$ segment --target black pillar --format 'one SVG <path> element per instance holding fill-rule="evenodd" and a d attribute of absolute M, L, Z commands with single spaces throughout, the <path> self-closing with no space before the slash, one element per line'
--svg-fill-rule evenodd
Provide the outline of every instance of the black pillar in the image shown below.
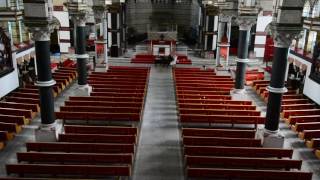
<path fill-rule="evenodd" d="M 44 124 L 51 124 L 55 122 L 54 105 L 54 99 L 52 87 L 55 83 L 55 82 L 52 78 L 50 56 L 50 41 L 35 41 L 35 47 L 37 63 L 38 77 L 37 85 L 39 86 L 40 101 L 41 115 L 41 123 Z"/>
<path fill-rule="evenodd" d="M 267 108 L 267 113 L 266 118 L 265 129 L 269 130 L 270 131 L 277 131 L 279 127 L 279 123 L 281 108 L 282 99 L 282 95 L 285 91 L 285 75 L 287 66 L 288 48 L 284 48 L 276 47 L 274 49 L 274 56 L 272 68 L 272 73 L 271 78 L 270 85 L 268 88 L 269 92 Z"/>
<path fill-rule="evenodd" d="M 127 12 L 126 14 L 127 9 L 127 5 L 125 4 L 123 4 L 123 24 L 122 22 L 123 28 L 123 37 L 124 49 L 126 52 L 127 48 L 127 33 L 126 35 L 127 31 Z"/>
<path fill-rule="evenodd" d="M 236 74 L 235 89 L 244 89 L 245 78 L 246 68 L 246 62 L 248 58 L 248 50 L 249 44 L 250 30 L 240 30 L 239 33 L 238 50 L 238 54 L 237 56 L 238 58 L 236 70 Z"/>
<path fill-rule="evenodd" d="M 86 48 L 85 50 L 86 45 L 85 28 L 85 26 L 77 26 L 76 41 L 77 45 L 76 49 L 77 59 L 77 64 L 78 80 L 78 84 L 81 85 L 86 85 L 87 83 L 87 65 Z"/>

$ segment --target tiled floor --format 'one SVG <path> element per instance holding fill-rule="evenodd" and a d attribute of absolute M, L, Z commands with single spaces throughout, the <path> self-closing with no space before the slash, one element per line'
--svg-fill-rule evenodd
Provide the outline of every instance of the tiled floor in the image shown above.
<path fill-rule="evenodd" d="M 177 114 L 175 96 L 174 87 L 171 68 L 162 67 L 152 67 L 149 82 L 148 92 L 146 101 L 143 119 L 140 132 L 140 140 L 138 146 L 133 176 L 133 180 L 183 180 L 183 169 L 181 151 L 179 130 L 178 129 Z"/>

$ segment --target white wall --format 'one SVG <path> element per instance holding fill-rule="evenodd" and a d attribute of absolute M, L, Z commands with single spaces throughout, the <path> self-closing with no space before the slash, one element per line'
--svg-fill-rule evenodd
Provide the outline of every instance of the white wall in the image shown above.
<path fill-rule="evenodd" d="M 265 32 L 265 30 L 267 26 L 272 20 L 272 16 L 258 16 L 257 23 L 256 33 L 261 32 Z M 264 35 L 256 35 L 255 40 L 255 45 L 262 45 L 266 43 L 266 36 Z M 259 47 L 255 47 L 255 49 L 254 49 L 256 57 L 264 57 L 265 49 L 266 48 Z"/>
<path fill-rule="evenodd" d="M 308 97 L 318 104 L 320 104 L 320 84 L 317 83 L 309 78 L 309 76 L 311 72 L 312 64 L 309 62 L 301 58 L 289 53 L 289 57 L 291 57 L 297 60 L 303 64 L 307 65 L 307 69 L 305 82 L 304 89 L 303 93 Z"/>
<path fill-rule="evenodd" d="M 13 59 L 14 71 L 1 78 L 0 79 L 0 98 L 4 97 L 6 95 L 15 89 L 19 86 L 18 74 L 16 58 L 15 53 L 13 55 Z"/>
<path fill-rule="evenodd" d="M 68 12 L 64 11 L 53 11 L 53 15 L 59 20 L 61 28 L 62 27 L 70 27 L 69 22 L 69 16 Z M 59 40 L 62 39 L 66 40 L 70 40 L 70 31 L 65 31 L 59 30 Z M 67 53 L 69 51 L 69 47 L 72 45 L 69 43 L 61 43 L 59 42 L 60 47 L 60 51 L 63 53 Z"/>

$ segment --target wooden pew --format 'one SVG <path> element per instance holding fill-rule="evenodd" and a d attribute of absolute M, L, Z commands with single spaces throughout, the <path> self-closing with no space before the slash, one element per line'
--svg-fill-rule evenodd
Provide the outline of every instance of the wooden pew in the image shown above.
<path fill-rule="evenodd" d="M 92 83 L 89 85 L 93 87 L 93 89 L 96 88 L 114 88 L 129 89 L 140 89 L 145 90 L 146 88 L 146 86 L 137 85 L 139 86 L 134 85 L 130 85 L 120 84 L 116 85 L 112 84 L 100 84 Z"/>
<path fill-rule="evenodd" d="M 176 85 L 178 87 L 199 87 L 216 88 L 223 88 L 227 89 L 226 88 L 230 89 L 233 88 L 234 84 L 231 84 L 234 82 L 229 82 L 229 84 L 224 84 L 227 82 L 220 82 L 211 84 L 205 83 L 181 83 L 177 82 Z"/>
<path fill-rule="evenodd" d="M 219 104 L 207 104 L 189 103 L 178 103 L 178 107 L 184 109 L 182 108 L 199 109 L 218 109 L 225 110 L 223 109 L 234 110 L 256 110 L 256 106 L 250 105 L 243 105 Z"/>
<path fill-rule="evenodd" d="M 3 108 L 11 108 L 15 109 L 13 108 L 22 109 L 29 109 L 33 111 L 34 112 L 39 112 L 40 110 L 40 108 L 38 104 L 32 104 L 24 103 L 20 102 L 22 103 L 10 102 L 0 102 L 0 107 Z"/>
<path fill-rule="evenodd" d="M 56 152 L 52 153 L 48 152 L 18 152 L 17 155 L 17 160 L 20 164 L 21 162 L 36 163 L 44 163 L 65 164 L 69 163 L 78 164 L 130 164 L 130 166 L 133 162 L 133 154 L 112 154 L 90 153 L 63 153 Z"/>
<path fill-rule="evenodd" d="M 304 104 L 309 103 L 309 100 L 307 99 L 283 99 L 282 101 L 282 105 L 295 104 Z"/>
<path fill-rule="evenodd" d="M 134 71 L 144 71 L 148 72 L 150 69 L 150 67 L 140 67 L 124 66 L 111 66 L 108 68 L 112 71 L 129 71 L 127 70 Z"/>
<path fill-rule="evenodd" d="M 299 133 L 299 136 L 301 139 L 310 140 L 314 138 L 320 138 L 320 129 L 316 130 L 304 130 L 304 131 Z"/>
<path fill-rule="evenodd" d="M 116 135 L 96 134 L 73 134 L 69 133 L 67 134 L 59 134 L 59 142 L 75 142 L 94 143 L 106 143 L 125 144 L 136 144 L 136 136 L 134 135 Z"/>
<path fill-rule="evenodd" d="M 144 93 L 128 93 L 112 92 L 92 92 L 91 91 L 90 96 L 96 97 L 94 96 L 105 97 L 144 97 Z"/>
<path fill-rule="evenodd" d="M 283 99 L 304 99 L 303 95 L 299 94 L 284 94 L 283 97 Z"/>
<path fill-rule="evenodd" d="M 90 177 L 119 176 L 131 176 L 131 166 L 127 165 L 108 166 L 86 165 L 63 165 L 43 164 L 6 164 L 6 170 L 8 175 L 13 174 L 17 174 L 21 176 L 26 174 L 31 175 L 49 175 L 49 177 L 55 176 L 80 177 Z"/>
<path fill-rule="evenodd" d="M 180 114 L 180 122 L 183 123 L 220 123 L 233 124 L 231 125 L 238 124 L 251 124 L 255 125 L 255 127 L 259 124 L 264 124 L 265 120 L 265 118 L 260 116 L 236 116 L 228 115 L 230 116 L 220 115 L 201 115 L 195 114 L 197 115 L 191 114 Z"/>
<path fill-rule="evenodd" d="M 287 110 L 299 110 L 308 109 L 312 109 L 316 108 L 315 104 L 308 103 L 306 104 L 298 104 L 286 105 L 282 105 L 282 111 Z"/>
<path fill-rule="evenodd" d="M 136 76 L 114 76 L 99 76 L 92 74 L 94 75 L 90 75 L 88 78 L 89 81 L 108 81 L 125 82 L 132 82 L 136 81 L 138 84 L 142 83 L 142 84 L 146 82 L 147 76 L 148 75 Z"/>
<path fill-rule="evenodd" d="M 186 156 L 185 158 L 186 166 L 191 167 L 211 167 L 209 168 L 217 167 L 230 168 L 263 169 L 279 169 L 277 170 L 286 169 L 284 170 L 296 169 L 301 170 L 302 160 L 280 159 L 255 158 L 231 157 L 221 157 L 199 156 Z"/>
<path fill-rule="evenodd" d="M 316 122 L 320 121 L 320 115 L 307 115 L 303 116 L 291 116 L 286 120 L 287 124 L 293 125 L 297 123 L 301 123 Z"/>
<path fill-rule="evenodd" d="M 185 136 L 204 137 L 220 137 L 239 138 L 254 138 L 255 136 L 256 131 L 254 130 L 246 130 L 228 129 L 215 129 L 197 128 L 182 128 L 182 135 Z"/>
<path fill-rule="evenodd" d="M 57 180 L 54 178 L 36 178 L 32 177 L 34 178 L 21 177 L 17 177 L 3 176 L 5 177 L 0 177 L 0 180 Z"/>
<path fill-rule="evenodd" d="M 198 91 L 182 90 L 178 90 L 177 89 L 176 94 L 178 97 L 182 96 L 180 97 L 187 96 L 206 96 L 223 95 L 230 95 L 230 91 L 221 91 L 223 90 L 219 91 Z"/>
<path fill-rule="evenodd" d="M 179 111 L 182 114 L 187 114 L 212 115 L 230 115 L 237 116 L 235 115 L 246 116 L 260 116 L 261 114 L 261 112 L 260 111 L 252 110 L 229 110 L 211 109 L 192 109 L 186 108 L 188 109 L 182 108 L 180 108 Z"/>
<path fill-rule="evenodd" d="M 141 102 L 143 101 L 143 97 L 105 97 L 101 96 L 91 97 L 85 97 L 75 96 L 71 96 L 70 95 L 69 100 L 74 101 L 101 101 L 118 102 Z"/>
<path fill-rule="evenodd" d="M 121 154 L 126 153 L 133 154 L 135 151 L 135 145 L 133 144 L 122 144 L 90 143 L 77 143 L 65 142 L 67 143 L 59 142 L 29 142 L 25 144 L 28 152 L 36 151 L 39 152 L 66 152 L 71 153 L 69 152 L 80 153 L 116 153 Z"/>
<path fill-rule="evenodd" d="M 311 180 L 312 178 L 312 173 L 308 172 L 294 171 L 282 171 L 264 170 L 260 170 L 238 169 L 232 169 L 212 168 L 187 168 L 187 176 L 190 178 L 221 178 L 231 180 L 237 180 L 241 179 L 246 180 L 255 180 L 259 179 L 264 180 L 280 180 L 278 179 L 285 180 Z"/>
<path fill-rule="evenodd" d="M 134 93 L 145 93 L 145 89 L 129 89 L 113 88 L 93 88 L 93 92 L 112 92 L 127 93 L 129 92 Z"/>
<path fill-rule="evenodd" d="M 57 119 L 61 119 L 65 121 L 68 120 L 80 120 L 91 121 L 89 120 L 96 121 L 118 121 L 116 122 L 123 121 L 136 122 L 140 121 L 140 113 L 112 113 L 94 112 L 96 113 L 90 112 L 92 113 L 84 112 L 56 112 L 56 117 Z"/>
<path fill-rule="evenodd" d="M 6 102 L 13 102 L 20 103 L 24 102 L 22 103 L 33 104 L 40 104 L 40 102 L 39 98 L 35 99 L 31 98 L 27 98 L 11 97 L 7 97 L 5 98 Z"/>
<path fill-rule="evenodd" d="M 60 109 L 60 111 L 65 112 L 90 112 L 88 113 L 95 112 L 112 113 L 139 113 L 141 112 L 141 108 L 129 107 L 112 107 L 94 106 L 61 106 Z"/>
<path fill-rule="evenodd" d="M 320 115 L 320 109 L 304 109 L 302 110 L 289 110 L 283 111 L 283 117 L 285 118 L 289 118 L 291 116 L 296 116 L 311 115 Z"/>
<path fill-rule="evenodd" d="M 261 147 L 261 140 L 252 138 L 239 138 L 219 137 L 199 137 L 187 136 L 183 136 L 183 144 L 189 146 L 221 146 L 240 147 Z"/>
<path fill-rule="evenodd" d="M 186 83 L 188 82 L 190 83 L 195 82 L 200 80 L 203 81 L 210 81 L 212 83 L 216 82 L 217 83 L 224 83 L 228 82 L 229 83 L 234 82 L 234 80 L 230 78 L 213 77 L 206 77 L 208 76 L 202 77 L 199 76 L 195 77 L 177 77 L 177 75 L 174 79 L 175 82 L 182 82 Z"/>
<path fill-rule="evenodd" d="M 9 140 L 8 133 L 7 131 L 0 131 L 0 142 L 3 142 Z M 1 145 L 0 147 L 2 147 Z"/>
<path fill-rule="evenodd" d="M 306 143 L 307 147 L 311 148 L 318 149 L 320 148 L 320 138 L 312 138 L 311 140 L 307 140 Z"/>
<path fill-rule="evenodd" d="M 269 158 L 292 158 L 293 151 L 292 149 L 272 148 L 250 147 L 230 147 L 210 146 L 184 146 L 184 151 L 185 155 L 198 156 L 216 156 L 237 157 L 250 157 Z"/>
<path fill-rule="evenodd" d="M 112 107 L 130 107 L 141 108 L 143 104 L 142 102 L 117 102 L 99 101 L 75 101 L 71 100 L 73 101 L 65 101 L 65 105 L 68 106 L 79 106 L 77 107 L 84 106 L 95 106 Z"/>
<path fill-rule="evenodd" d="M 232 88 L 228 88 L 214 87 L 203 87 L 197 86 L 199 87 L 195 86 L 177 86 L 176 89 L 178 91 L 190 90 L 193 91 L 230 91 L 231 89 Z"/>
<path fill-rule="evenodd" d="M 18 124 L 12 123 L 6 123 L 0 122 L 0 131 L 6 131 L 12 134 L 21 132 L 22 129 L 21 126 L 16 125 Z"/>
<path fill-rule="evenodd" d="M 19 88 L 18 91 L 24 93 L 31 93 L 36 94 L 34 93 L 39 93 L 39 90 L 38 89 L 24 88 Z"/>
<path fill-rule="evenodd" d="M 234 82 L 232 81 L 220 82 L 222 81 L 215 82 L 203 80 L 199 79 L 200 80 L 179 80 L 174 83 L 179 86 L 201 85 L 208 84 L 210 86 L 229 86 L 229 88 L 232 84 L 234 87 Z"/>
<path fill-rule="evenodd" d="M 133 127 L 113 126 L 93 126 L 75 125 L 65 125 L 64 128 L 65 133 L 82 134 L 107 134 L 126 135 L 137 135 L 137 128 Z"/>
<path fill-rule="evenodd" d="M 195 104 L 227 104 L 232 105 L 230 104 L 235 105 L 252 105 L 252 101 L 244 101 L 228 100 L 222 100 L 206 99 L 179 99 L 178 103 L 182 103 Z"/>
<path fill-rule="evenodd" d="M 7 108 L 0 108 L 0 114 L 9 115 L 19 116 L 23 116 L 27 118 L 33 119 L 36 115 L 36 113 L 33 113 L 32 110 L 19 109 Z"/>
<path fill-rule="evenodd" d="M 114 80 L 110 81 L 104 80 L 98 81 L 100 80 L 89 80 L 88 83 L 91 84 L 100 84 L 104 85 L 105 84 L 120 85 L 135 86 L 145 86 L 146 84 L 146 82 L 130 81 L 122 81 Z"/>
<path fill-rule="evenodd" d="M 53 88 L 53 89 L 56 94 L 58 94 L 62 92 L 61 85 L 57 85 L 57 84 L 51 87 Z M 25 88 L 32 89 L 40 89 L 36 86 L 31 84 L 27 84 L 26 86 L 25 84 Z"/>
<path fill-rule="evenodd" d="M 7 123 L 11 123 L 16 124 L 20 126 L 22 125 L 29 124 L 29 119 L 28 119 L 23 116 L 6 115 L 1 114 L 0 115 L 0 122 Z"/>
<path fill-rule="evenodd" d="M 16 97 L 31 98 L 35 99 L 39 98 L 39 93 L 34 93 L 36 94 L 31 93 L 27 93 L 17 92 L 13 92 L 9 94 L 13 95 L 12 96 Z"/>
<path fill-rule="evenodd" d="M 180 96 L 182 95 L 179 96 L 178 94 L 177 98 L 178 100 L 183 99 L 207 99 L 220 100 L 218 99 L 223 100 L 230 100 L 233 98 L 229 95 L 210 95 L 206 96 L 196 95 L 184 95 Z"/>
<path fill-rule="evenodd" d="M 315 130 L 320 129 L 320 122 L 310 122 L 306 123 L 296 123 L 296 124 L 292 126 L 292 130 L 296 131 L 297 132 L 301 132 L 305 130 Z"/>

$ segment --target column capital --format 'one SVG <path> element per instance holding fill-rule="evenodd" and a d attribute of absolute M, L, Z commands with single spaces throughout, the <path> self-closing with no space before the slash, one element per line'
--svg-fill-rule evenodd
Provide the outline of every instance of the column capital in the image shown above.
<path fill-rule="evenodd" d="M 219 22 L 228 23 L 230 23 L 232 19 L 232 16 L 224 14 L 219 14 Z"/>
<path fill-rule="evenodd" d="M 104 17 L 104 15 L 107 10 L 105 7 L 97 6 L 93 6 L 92 8 L 94 13 L 94 17 L 96 22 L 99 21 L 97 22 L 101 22 L 101 21 Z"/>
<path fill-rule="evenodd" d="M 34 42 L 35 41 L 50 41 L 50 37 L 52 32 L 59 27 L 57 24 L 51 24 L 51 25 L 40 27 L 28 27 L 28 29 L 32 34 Z"/>
<path fill-rule="evenodd" d="M 270 29 L 274 40 L 274 43 L 275 47 L 282 48 L 289 48 L 291 44 L 293 39 L 295 39 L 299 37 L 302 30 L 302 28 L 300 27 L 280 27 L 273 25 L 272 24 Z"/>
<path fill-rule="evenodd" d="M 237 19 L 237 23 L 239 26 L 239 30 L 250 30 L 255 23 L 256 25 L 257 19 L 257 17 L 255 16 L 239 16 Z"/>
<path fill-rule="evenodd" d="M 88 18 L 88 14 L 85 12 L 80 12 L 76 14 L 74 14 L 73 13 L 72 18 L 74 22 L 77 26 L 82 26 L 83 28 L 86 24 L 86 22 Z"/>

